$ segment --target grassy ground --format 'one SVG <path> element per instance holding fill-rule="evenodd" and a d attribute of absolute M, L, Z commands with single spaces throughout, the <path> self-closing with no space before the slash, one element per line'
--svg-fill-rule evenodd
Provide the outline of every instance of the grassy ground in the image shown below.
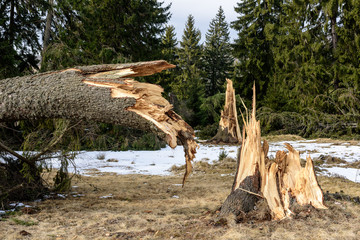
<path fill-rule="evenodd" d="M 0 223 L 0 239 L 317 239 L 360 239 L 360 204 L 330 195 L 326 199 L 327 210 L 317 210 L 310 207 L 301 209 L 294 218 L 281 221 L 245 222 L 236 224 L 231 217 L 223 221 L 216 221 L 218 209 L 229 193 L 233 179 L 234 159 L 225 159 L 220 163 L 213 165 L 202 163 L 195 164 L 195 171 L 188 180 L 184 188 L 180 186 L 183 171 L 179 169 L 171 176 L 121 175 L 107 174 L 75 179 L 73 183 L 77 187 L 72 189 L 73 193 L 66 198 L 51 199 L 37 203 L 29 203 L 37 208 L 24 209 L 4 218 Z M 353 197 L 360 196 L 360 185 L 340 178 L 319 177 L 318 179 L 324 192 L 334 193 L 338 192 Z M 76 194 L 83 194 L 84 196 L 72 197 Z M 101 198 L 105 196 L 110 198 Z"/>

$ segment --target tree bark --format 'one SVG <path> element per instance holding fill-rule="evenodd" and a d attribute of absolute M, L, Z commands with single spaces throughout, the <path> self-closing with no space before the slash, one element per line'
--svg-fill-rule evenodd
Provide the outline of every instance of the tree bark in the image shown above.
<path fill-rule="evenodd" d="M 234 90 L 232 81 L 226 78 L 227 85 L 224 110 L 221 113 L 221 117 L 217 134 L 209 141 L 219 143 L 232 143 L 234 144 L 241 143 L 242 137 L 241 139 L 240 129 L 238 121 L 236 105 L 235 90 Z"/>
<path fill-rule="evenodd" d="M 221 209 L 220 216 L 232 213 L 237 216 L 246 214 L 253 210 L 259 199 L 265 199 L 272 219 L 279 220 L 289 217 L 293 214 L 290 209 L 294 199 L 299 205 L 311 205 L 317 208 L 326 209 L 323 200 L 323 194 L 321 189 L 318 184 L 310 155 L 307 159 L 305 169 L 300 166 L 300 154 L 289 144 L 284 144 L 289 152 L 279 151 L 277 152 L 275 160 L 270 160 L 267 156 L 269 145 L 265 140 L 261 145 L 261 140 L 260 121 L 256 121 L 255 90 L 254 85 L 253 105 L 250 120 L 244 120 L 243 139 L 234 181 L 231 193 L 225 201 Z"/>
<path fill-rule="evenodd" d="M 165 140 L 170 147 L 175 148 L 179 141 L 184 147 L 187 166 L 184 181 L 191 171 L 191 161 L 194 157 L 198 146 L 194 140 L 194 131 L 183 119 L 172 110 L 172 105 L 160 95 L 163 90 L 160 86 L 136 81 L 129 77 L 147 76 L 175 66 L 161 60 L 157 61 L 107 65 L 100 65 L 77 67 L 60 71 L 50 72 L 27 76 L 0 80 L 0 121 L 13 121 L 46 118 L 61 118 L 101 122 L 121 125 L 153 132 Z"/>

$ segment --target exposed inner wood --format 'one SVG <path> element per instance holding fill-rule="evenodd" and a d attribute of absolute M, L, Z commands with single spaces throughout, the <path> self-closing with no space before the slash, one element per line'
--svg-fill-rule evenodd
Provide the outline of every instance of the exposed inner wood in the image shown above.
<path fill-rule="evenodd" d="M 219 126 L 217 134 L 213 137 L 210 141 L 218 143 L 241 143 L 242 138 L 237 116 L 236 103 L 235 92 L 232 81 L 226 78 L 227 85 L 224 110 L 221 113 L 221 118 L 219 122 Z"/>
<path fill-rule="evenodd" d="M 245 194 L 238 194 L 237 190 L 242 188 L 251 189 L 254 194 L 258 194 L 266 199 L 271 212 L 272 219 L 276 220 L 280 220 L 287 217 L 291 217 L 292 213 L 290 209 L 294 199 L 299 205 L 310 205 L 320 209 L 326 209 L 324 203 L 322 191 L 317 181 L 312 161 L 309 155 L 304 169 L 300 164 L 300 154 L 291 145 L 286 143 L 285 145 L 288 152 L 282 151 L 277 151 L 275 160 L 271 160 L 267 157 L 269 146 L 265 140 L 261 145 L 261 139 L 260 122 L 256 120 L 255 91 L 254 87 L 253 107 L 250 118 L 244 121 L 243 138 L 238 165 L 231 194 L 224 203 L 223 207 L 222 212 L 226 213 L 230 212 L 234 213 L 239 210 L 246 212 L 249 207 L 254 206 L 256 202 L 260 198 L 250 198 Z M 231 206 L 230 202 L 240 204 L 240 206 Z M 233 197 L 242 198 L 235 201 Z"/>
<path fill-rule="evenodd" d="M 129 97 L 137 99 L 135 105 L 127 108 L 126 110 L 131 111 L 151 122 L 159 129 L 166 134 L 165 140 L 170 147 L 175 148 L 179 139 L 184 147 L 186 162 L 186 170 L 183 181 L 183 185 L 186 179 L 192 170 L 192 166 L 191 162 L 195 157 L 196 150 L 199 146 L 194 139 L 195 136 L 192 128 L 178 115 L 173 111 L 173 107 L 166 99 L 162 97 L 163 88 L 157 85 L 146 83 L 138 82 L 132 79 L 121 79 L 123 83 L 118 83 L 102 81 L 96 81 L 97 78 L 102 79 L 117 79 L 130 76 L 142 76 L 151 74 L 151 72 L 156 72 L 159 70 L 153 66 L 150 69 L 141 67 L 129 68 L 107 72 L 102 72 L 97 74 L 93 74 L 83 81 L 85 83 L 94 86 L 111 88 L 111 98 L 124 98 Z M 160 69 L 166 68 L 161 64 Z"/>

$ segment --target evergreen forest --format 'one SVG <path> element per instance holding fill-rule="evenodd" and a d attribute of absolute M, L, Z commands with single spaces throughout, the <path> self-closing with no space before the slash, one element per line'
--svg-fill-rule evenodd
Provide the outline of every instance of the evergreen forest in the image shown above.
<path fill-rule="evenodd" d="M 225 99 L 226 78 L 233 80 L 238 102 L 239 114 L 245 111 L 241 101 L 249 107 L 252 99 L 252 87 L 255 81 L 258 107 L 257 113 L 261 122 L 263 134 L 296 134 L 307 138 L 326 137 L 359 139 L 360 128 L 360 1 L 354 0 L 242 0 L 233 5 L 238 19 L 229 23 L 221 6 L 209 24 L 207 32 L 202 35 L 198 29 L 195 17 L 190 14 L 185 22 L 182 36 L 176 36 L 174 27 L 169 24 L 172 8 L 161 1 L 151 0 L 1 0 L 0 5 L 0 80 L 40 72 L 59 70 L 81 65 L 121 63 L 163 59 L 178 67 L 156 75 L 137 79 L 160 85 L 164 88 L 164 95 L 179 113 L 198 133 L 200 138 L 209 138 L 215 135 Z M 152 134 L 108 124 L 79 122 L 66 122 L 62 120 L 44 119 L 35 121 L 22 121 L 14 123 L 0 123 L 0 138 L 15 149 L 32 150 L 41 148 L 49 137 L 62 136 L 60 147 L 72 149 L 109 149 L 116 150 L 139 149 L 158 149 L 164 144 Z M 230 40 L 229 31 L 232 27 L 237 33 L 237 37 Z"/>

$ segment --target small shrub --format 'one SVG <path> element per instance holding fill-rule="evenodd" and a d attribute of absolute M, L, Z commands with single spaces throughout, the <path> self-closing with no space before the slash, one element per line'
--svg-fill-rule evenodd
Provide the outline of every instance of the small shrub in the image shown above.
<path fill-rule="evenodd" d="M 219 125 L 219 123 L 215 123 L 211 125 L 208 125 L 203 128 L 198 132 L 196 133 L 197 137 L 198 137 L 203 140 L 210 139 L 216 135 Z"/>
<path fill-rule="evenodd" d="M 221 161 L 227 157 L 228 155 L 227 151 L 226 150 L 222 150 L 219 154 L 219 161 Z"/>
<path fill-rule="evenodd" d="M 105 158 L 105 154 L 104 153 L 100 153 L 95 157 L 99 160 L 104 160 Z"/>

